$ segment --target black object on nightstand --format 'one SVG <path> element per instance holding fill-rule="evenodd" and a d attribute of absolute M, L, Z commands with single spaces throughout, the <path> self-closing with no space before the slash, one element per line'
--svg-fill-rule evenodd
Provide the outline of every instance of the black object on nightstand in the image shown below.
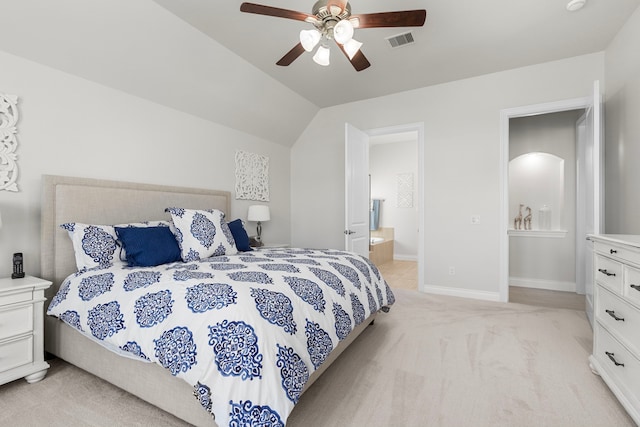
<path fill-rule="evenodd" d="M 13 256 L 13 272 L 11 278 L 13 279 L 24 278 L 25 274 L 23 270 L 23 254 L 21 253 L 14 253 Z"/>

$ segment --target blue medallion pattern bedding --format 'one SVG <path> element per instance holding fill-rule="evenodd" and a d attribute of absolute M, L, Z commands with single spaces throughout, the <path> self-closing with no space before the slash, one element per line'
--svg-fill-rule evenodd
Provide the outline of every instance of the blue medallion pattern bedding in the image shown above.
<path fill-rule="evenodd" d="M 66 279 L 49 305 L 47 314 L 55 316 L 111 350 L 142 361 L 157 363 L 193 386 L 193 393 L 204 409 L 214 416 L 219 426 L 284 426 L 311 373 L 320 367 L 337 344 L 374 312 L 387 310 L 395 301 L 392 291 L 375 266 L 366 258 L 344 251 L 296 249 L 263 249 L 258 251 L 205 258 L 190 262 L 176 262 L 153 267 L 101 266 L 77 272 Z"/>

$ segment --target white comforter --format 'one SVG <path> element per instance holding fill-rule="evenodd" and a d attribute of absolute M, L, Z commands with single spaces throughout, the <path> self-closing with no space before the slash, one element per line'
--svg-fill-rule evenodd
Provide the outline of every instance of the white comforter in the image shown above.
<path fill-rule="evenodd" d="M 194 387 L 194 395 L 220 426 L 284 426 L 311 373 L 320 366 L 336 345 L 371 314 L 394 304 L 393 294 L 375 266 L 367 259 L 349 252 L 294 249 L 263 250 L 230 256 L 214 257 L 191 263 L 175 263 L 149 268 L 114 267 L 106 269 L 91 269 L 68 277 L 52 300 L 47 313 L 57 317 L 113 351 L 145 361 L 158 363 Z"/>

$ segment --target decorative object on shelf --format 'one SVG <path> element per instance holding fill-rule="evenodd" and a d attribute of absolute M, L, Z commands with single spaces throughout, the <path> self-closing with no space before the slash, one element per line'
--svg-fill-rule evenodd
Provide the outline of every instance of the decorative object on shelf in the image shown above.
<path fill-rule="evenodd" d="M 413 177 L 413 173 L 401 173 L 397 175 L 397 208 L 412 208 L 413 206 L 414 181 Z"/>
<path fill-rule="evenodd" d="M 17 131 L 16 125 L 19 117 L 17 107 L 18 97 L 14 95 L 0 94 L 0 190 L 15 191 L 19 191 L 16 182 L 18 174 L 17 159 L 16 151 L 18 144 L 16 135 Z"/>
<path fill-rule="evenodd" d="M 551 210 L 546 204 L 541 208 L 539 209 L 538 226 L 540 230 L 551 230 Z"/>
<path fill-rule="evenodd" d="M 261 239 L 262 226 L 261 223 L 270 220 L 270 211 L 268 206 L 264 205 L 249 205 L 247 220 L 250 221 L 257 222 L 257 232 L 256 241 L 254 246 L 263 246 L 263 243 Z"/>
<path fill-rule="evenodd" d="M 525 216 L 523 220 L 524 228 L 526 230 L 531 230 L 532 215 L 532 211 L 530 207 L 528 206 L 524 209 L 527 211 L 527 215 Z"/>
<path fill-rule="evenodd" d="M 235 187 L 236 193 L 236 199 L 240 199 L 262 201 L 269 201 L 269 158 L 258 154 L 246 152 L 238 150 L 235 155 L 235 160 L 236 168 L 235 172 L 236 176 L 236 183 Z"/>
<path fill-rule="evenodd" d="M 518 215 L 514 218 L 514 229 L 516 230 L 520 230 L 522 229 L 522 225 L 523 217 L 522 210 L 524 206 L 524 204 L 519 204 L 519 211 Z"/>

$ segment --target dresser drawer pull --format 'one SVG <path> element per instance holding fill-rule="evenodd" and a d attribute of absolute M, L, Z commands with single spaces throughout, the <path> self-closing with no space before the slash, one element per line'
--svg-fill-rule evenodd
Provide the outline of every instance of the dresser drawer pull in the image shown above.
<path fill-rule="evenodd" d="M 608 310 L 608 309 L 604 311 L 617 321 L 624 321 L 625 319 L 621 317 L 616 316 L 615 311 L 613 310 Z"/>
<path fill-rule="evenodd" d="M 610 254 L 616 254 L 617 252 L 617 250 L 611 249 L 610 250 Z"/>
<path fill-rule="evenodd" d="M 607 276 L 614 276 L 615 278 L 616 274 L 615 273 L 611 273 L 609 272 L 605 269 L 598 269 L 598 271 L 606 275 Z"/>
<path fill-rule="evenodd" d="M 631 284 L 630 287 L 638 291 L 640 291 L 640 285 Z"/>
<path fill-rule="evenodd" d="M 616 366 L 620 366 L 624 367 L 624 363 L 620 363 L 615 360 L 614 355 L 615 357 L 614 353 L 610 352 L 605 352 L 605 353 L 609 358 L 615 365 Z"/>

